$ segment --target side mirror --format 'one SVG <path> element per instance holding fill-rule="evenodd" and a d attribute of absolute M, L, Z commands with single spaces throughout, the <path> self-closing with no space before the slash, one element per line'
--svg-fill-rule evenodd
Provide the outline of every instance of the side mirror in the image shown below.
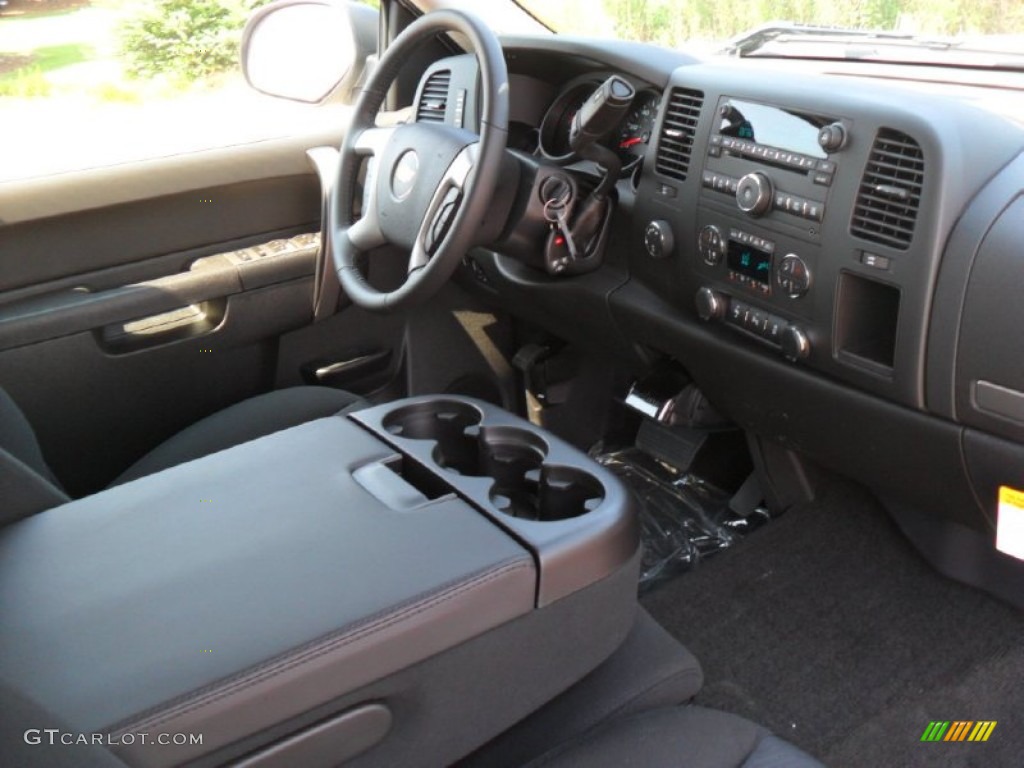
<path fill-rule="evenodd" d="M 361 75 L 367 58 L 377 50 L 378 11 L 366 5 L 334 0 L 278 0 L 255 11 L 244 28 L 241 48 L 242 68 L 249 85 L 258 91 L 272 96 L 309 103 L 318 103 L 330 100 L 349 101 L 349 93 Z"/>

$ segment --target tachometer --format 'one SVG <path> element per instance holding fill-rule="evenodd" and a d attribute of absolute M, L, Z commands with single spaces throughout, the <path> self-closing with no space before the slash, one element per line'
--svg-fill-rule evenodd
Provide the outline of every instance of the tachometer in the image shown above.
<path fill-rule="evenodd" d="M 644 154 L 652 136 L 661 98 L 658 93 L 651 91 L 643 91 L 637 95 L 632 107 L 621 127 L 615 144 L 615 148 L 623 162 L 623 171 L 629 170 Z"/>

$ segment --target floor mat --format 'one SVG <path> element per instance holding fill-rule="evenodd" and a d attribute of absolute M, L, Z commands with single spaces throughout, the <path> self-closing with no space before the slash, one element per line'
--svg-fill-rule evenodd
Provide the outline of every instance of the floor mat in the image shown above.
<path fill-rule="evenodd" d="M 642 602 L 654 616 L 701 660 L 707 678 L 697 703 L 737 713 L 762 724 L 833 766 L 1020 766 L 1024 749 L 1024 615 L 983 593 L 941 577 L 920 559 L 873 499 L 858 487 L 837 483 L 826 488 L 815 503 L 798 507 L 722 554 L 646 596 Z M 990 720 L 999 723 L 986 743 L 920 742 L 932 720 Z"/>
<path fill-rule="evenodd" d="M 771 517 L 767 509 L 759 505 L 751 509 L 745 517 L 737 514 L 729 507 L 732 494 L 687 471 L 682 471 L 635 447 L 608 451 L 600 444 L 589 452 L 594 459 L 617 475 L 633 492 L 639 503 L 638 509 L 643 553 L 639 582 L 641 595 L 681 573 L 692 569 L 701 561 L 735 545 L 740 539 L 764 525 Z"/>

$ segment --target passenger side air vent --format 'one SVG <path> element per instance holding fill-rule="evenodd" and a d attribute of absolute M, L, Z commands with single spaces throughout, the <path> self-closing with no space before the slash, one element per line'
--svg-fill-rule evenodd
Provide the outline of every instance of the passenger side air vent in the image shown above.
<path fill-rule="evenodd" d="M 924 165 L 922 150 L 916 141 L 904 133 L 891 129 L 884 128 L 879 130 L 864 173 L 851 221 L 851 233 L 864 239 L 903 250 L 909 247 L 912 240 L 923 187 Z"/>
<path fill-rule="evenodd" d="M 705 95 L 700 91 L 682 88 L 675 88 L 671 91 L 659 140 L 656 162 L 656 172 L 683 181 L 687 176 L 696 129 Z"/>
<path fill-rule="evenodd" d="M 431 74 L 423 88 L 417 108 L 416 122 L 430 122 L 441 123 L 445 122 L 451 75 L 450 70 L 440 70 Z"/>

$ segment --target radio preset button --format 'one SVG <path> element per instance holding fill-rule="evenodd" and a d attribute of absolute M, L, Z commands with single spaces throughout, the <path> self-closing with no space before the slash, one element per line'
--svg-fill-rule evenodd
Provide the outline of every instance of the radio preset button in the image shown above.
<path fill-rule="evenodd" d="M 733 323 L 740 324 L 748 309 L 745 303 L 732 299 L 730 302 L 728 313 L 728 319 Z"/>
<path fill-rule="evenodd" d="M 745 327 L 753 333 L 762 334 L 767 325 L 768 318 L 766 313 L 759 310 L 752 309 L 748 314 L 746 318 Z"/>
<path fill-rule="evenodd" d="M 774 343 L 780 343 L 782 333 L 786 325 L 786 321 L 776 316 L 769 315 L 767 321 L 763 334 L 766 339 Z"/>

